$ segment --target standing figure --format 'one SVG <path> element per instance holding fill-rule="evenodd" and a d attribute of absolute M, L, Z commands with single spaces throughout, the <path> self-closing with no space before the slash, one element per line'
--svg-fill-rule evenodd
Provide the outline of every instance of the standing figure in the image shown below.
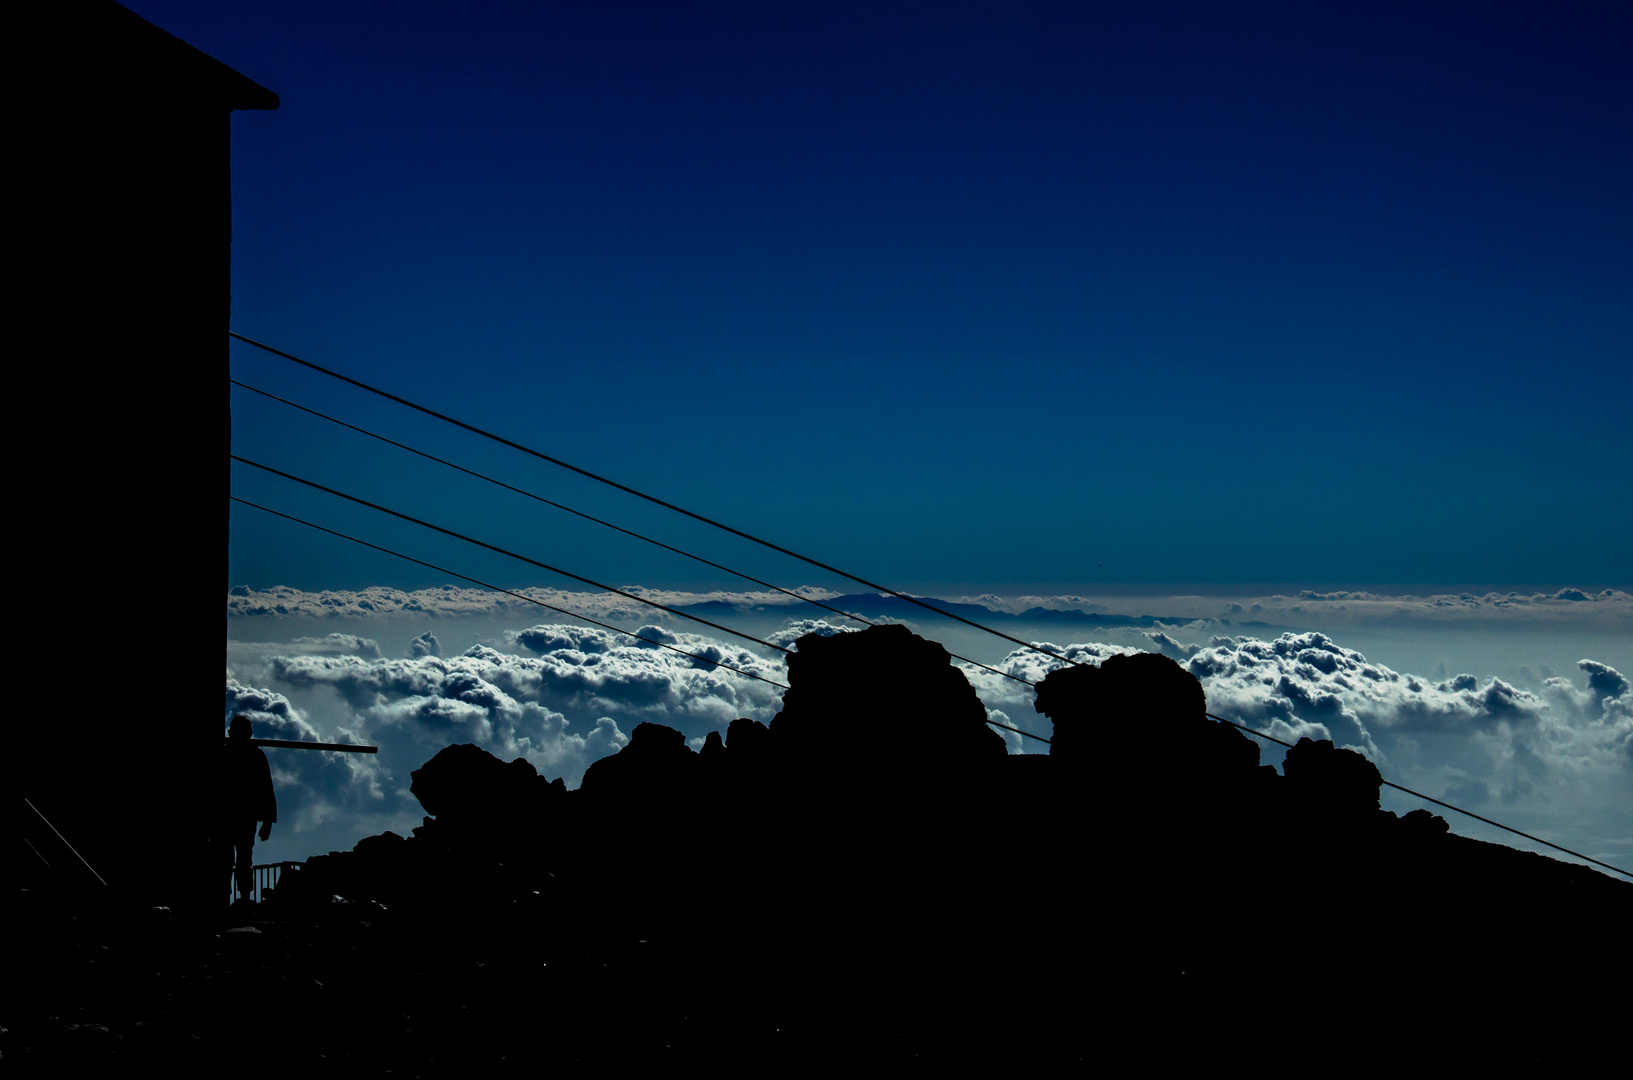
<path fill-rule="evenodd" d="M 232 858 L 231 866 L 241 902 L 250 900 L 253 890 L 252 851 L 256 836 L 256 824 L 260 821 L 259 838 L 265 842 L 277 817 L 276 799 L 265 752 L 251 743 L 251 722 L 242 714 L 233 717 L 224 753 L 219 812 L 224 843 Z"/>

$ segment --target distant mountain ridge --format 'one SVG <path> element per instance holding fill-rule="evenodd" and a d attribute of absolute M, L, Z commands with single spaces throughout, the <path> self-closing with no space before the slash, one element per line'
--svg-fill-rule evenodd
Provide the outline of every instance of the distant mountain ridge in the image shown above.
<path fill-rule="evenodd" d="M 950 601 L 928 596 L 914 597 L 934 608 L 984 624 L 1041 624 L 1068 627 L 1151 629 L 1196 621 L 1194 616 L 1128 615 L 1033 607 L 1019 613 L 1011 613 L 974 603 Z M 927 613 L 917 605 L 897 597 L 873 593 L 843 595 L 822 600 L 828 606 L 866 617 L 908 620 L 925 618 Z M 677 609 L 690 614 L 714 618 L 751 611 L 765 612 L 772 609 L 767 605 L 747 606 L 727 601 L 711 600 L 691 605 L 677 605 Z M 1258 628 L 1271 626 L 1268 622 L 1218 620 L 1224 625 Z M 803 610 L 800 606 L 789 604 L 790 610 Z"/>

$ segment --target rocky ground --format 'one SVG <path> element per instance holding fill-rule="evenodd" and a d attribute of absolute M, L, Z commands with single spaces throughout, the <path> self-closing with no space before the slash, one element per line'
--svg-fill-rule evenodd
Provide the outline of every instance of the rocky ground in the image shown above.
<path fill-rule="evenodd" d="M 384 834 L 290 872 L 268 904 L 209 913 L 174 912 L 35 880 L 6 892 L 7 948 L 0 1056 L 6 1075 L 124 1076 L 149 1067 L 319 1076 L 649 1073 L 683 1067 L 737 1074 L 997 1069 L 1024 1074 L 1237 1065 L 1279 1073 L 1409 1069 L 1567 1070 L 1607 1064 L 1620 1052 L 1625 1011 L 1615 990 L 1633 887 L 1592 870 L 1450 835 L 1438 817 L 1380 812 L 1377 770 L 1358 754 L 1305 740 L 1277 773 L 1235 730 L 1207 721 L 1196 682 L 1162 657 L 1127 658 L 1050 677 L 1037 699 L 1056 724 L 1053 755 L 1006 756 L 969 688 L 938 647 L 892 627 L 800 644 L 783 713 L 769 726 L 741 719 L 695 754 L 672 728 L 641 724 L 624 751 L 594 766 L 576 792 L 470 746 L 445 748 L 413 776 L 427 819 L 411 838 Z M 913 668 L 919 673 L 894 688 L 856 684 L 869 671 Z M 878 725 L 894 725 L 895 739 L 834 749 Z M 879 701 L 879 715 L 856 717 L 847 701 Z M 1136 714 L 1144 729 L 1107 721 Z"/>

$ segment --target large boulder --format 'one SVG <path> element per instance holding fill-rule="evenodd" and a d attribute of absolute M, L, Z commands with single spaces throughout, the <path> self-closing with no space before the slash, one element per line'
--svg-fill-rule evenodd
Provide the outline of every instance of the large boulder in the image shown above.
<path fill-rule="evenodd" d="M 1304 737 L 1288 751 L 1282 767 L 1289 794 L 1309 817 L 1328 825 L 1365 822 L 1377 816 L 1382 776 L 1375 764 L 1358 752 L 1337 747 L 1329 740 L 1314 740 Z"/>
<path fill-rule="evenodd" d="M 700 758 L 687 744 L 683 733 L 676 729 L 645 721 L 635 727 L 627 744 L 615 754 L 595 761 L 587 768 L 579 790 L 583 795 L 601 804 L 613 799 L 627 805 L 648 804 L 660 810 L 668 800 L 682 796 L 698 781 Z"/>
<path fill-rule="evenodd" d="M 897 781 L 930 773 L 960 772 L 992 765 L 1007 754 L 1002 738 L 986 723 L 986 710 L 943 646 L 918 636 L 902 625 L 884 625 L 853 633 L 801 636 L 788 664 L 790 688 L 784 695 L 783 709 L 772 722 L 770 732 L 778 757 L 810 765 L 828 761 L 836 771 L 856 768 L 859 773 L 890 772 Z"/>
<path fill-rule="evenodd" d="M 468 743 L 444 747 L 421 768 L 412 772 L 410 789 L 427 813 L 436 817 L 445 830 L 449 828 L 479 831 L 506 830 L 536 821 L 550 803 L 566 794 L 563 780 L 546 781 L 524 757 L 505 763 L 487 751 Z"/>
<path fill-rule="evenodd" d="M 1170 658 L 1155 653 L 1113 655 L 1099 665 L 1056 669 L 1038 687 L 1035 707 L 1055 722 L 1050 755 L 1075 797 L 1088 799 L 1098 813 L 1122 817 L 1122 831 L 1147 837 L 1182 829 L 1212 828 L 1226 816 L 1260 811 L 1274 769 L 1259 769 L 1260 746 L 1233 726 L 1207 718 L 1205 692 L 1196 677 Z"/>
<path fill-rule="evenodd" d="M 1038 686 L 1034 709 L 1050 717 L 1054 725 L 1051 755 L 1075 762 L 1093 753 L 1097 758 L 1121 748 L 1152 750 L 1179 731 L 1196 729 L 1197 724 L 1206 720 L 1206 697 L 1199 680 L 1170 658 L 1153 652 L 1110 656 L 1097 667 L 1085 665 L 1055 669 Z"/>

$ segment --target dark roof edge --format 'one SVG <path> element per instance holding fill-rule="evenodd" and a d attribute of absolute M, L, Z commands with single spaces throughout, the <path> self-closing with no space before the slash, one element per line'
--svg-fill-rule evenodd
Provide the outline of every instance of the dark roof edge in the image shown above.
<path fill-rule="evenodd" d="M 146 20 L 128 8 L 108 0 L 111 20 L 125 20 L 132 36 L 147 35 L 153 39 L 155 51 L 170 49 L 177 54 L 179 64 L 191 67 L 193 75 L 204 87 L 219 93 L 230 110 L 276 110 L 280 103 L 279 96 L 228 65 Z"/>

